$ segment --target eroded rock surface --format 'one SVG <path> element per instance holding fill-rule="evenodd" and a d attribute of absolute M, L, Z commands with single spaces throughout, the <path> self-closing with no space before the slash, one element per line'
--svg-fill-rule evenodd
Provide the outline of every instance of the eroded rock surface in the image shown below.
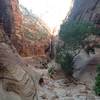
<path fill-rule="evenodd" d="M 33 71 L 29 69 L 28 68 L 24 61 L 22 59 L 17 52 L 17 51 L 14 46 L 11 40 L 13 38 L 12 35 L 15 35 L 16 27 L 20 21 L 19 12 L 17 11 L 16 10 L 18 6 L 18 1 L 16 0 L 0 0 L 0 100 L 38 100 L 37 91 L 37 80 L 38 74 L 37 74 Z"/>
<path fill-rule="evenodd" d="M 48 52 L 50 51 L 45 51 L 49 48 L 50 42 L 50 30 L 44 22 L 39 18 L 27 10 L 25 7 L 21 6 L 20 7 L 17 3 L 18 7 L 17 12 L 21 12 L 19 13 L 14 13 L 15 17 L 15 21 L 13 22 L 15 22 L 16 30 L 15 34 L 12 37 L 12 41 L 17 50 L 21 56 L 27 57 L 32 56 L 47 56 L 47 52 Z M 20 23 L 16 23 L 19 22 L 16 20 L 21 20 Z M 19 17 L 16 17 L 17 16 Z"/>
<path fill-rule="evenodd" d="M 31 73 L 27 68 L 27 67 L 18 54 L 14 54 L 12 50 L 9 45 L 8 45 L 4 43 L 0 43 L 0 100 L 8 100 L 9 97 L 9 100 L 17 100 L 18 97 L 18 100 L 37 100 L 37 93 L 36 78 L 35 79 L 36 74 L 35 72 Z"/>

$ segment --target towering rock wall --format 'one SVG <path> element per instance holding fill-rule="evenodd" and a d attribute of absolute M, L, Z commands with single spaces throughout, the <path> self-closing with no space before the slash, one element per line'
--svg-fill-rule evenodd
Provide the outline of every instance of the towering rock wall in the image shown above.
<path fill-rule="evenodd" d="M 70 16 L 69 17 L 70 20 L 76 20 L 81 21 L 82 20 L 87 21 L 91 21 L 97 23 L 99 21 L 100 23 L 100 0 L 74 0 L 74 4 L 72 9 L 71 12 Z"/>
<path fill-rule="evenodd" d="M 68 21 L 66 20 L 72 21 L 77 21 L 81 22 L 79 21 L 91 22 L 95 24 L 98 28 L 100 31 L 100 0 L 74 0 L 73 6 L 71 10 L 70 9 L 70 14 L 67 20 L 65 19 L 65 23 Z M 93 55 L 89 57 L 87 57 L 87 55 L 83 52 L 82 52 L 77 56 L 75 57 L 76 61 L 75 59 L 74 70 L 73 76 L 78 78 L 79 77 L 80 77 L 82 72 L 84 71 L 85 73 L 85 69 L 87 70 L 85 66 L 87 66 L 88 63 L 92 61 L 94 56 Z M 96 45 L 99 45 L 100 43 L 100 38 L 97 34 L 97 37 L 95 37 L 95 41 L 94 45 L 96 42 Z M 93 41 L 94 43 L 94 38 L 92 42 L 92 37 L 90 36 L 89 38 L 92 44 Z M 82 59 L 78 59 L 78 60 L 76 59 L 80 57 Z M 86 43 L 85 45 L 87 45 Z"/>
<path fill-rule="evenodd" d="M 28 11 L 27 8 L 26 8 L 22 6 L 20 6 L 21 16 L 21 18 L 19 17 L 18 17 L 19 19 L 18 20 L 21 19 L 22 18 L 22 23 L 20 20 L 20 23 L 22 24 L 18 24 L 16 25 L 15 23 L 16 28 L 17 27 L 15 37 L 13 37 L 13 42 L 15 46 L 20 54 L 20 55 L 25 57 L 28 56 L 47 56 L 46 54 L 48 53 L 44 51 L 49 47 L 50 41 L 50 30 L 48 29 L 46 24 L 35 15 Z M 17 23 L 18 21 L 16 20 L 16 21 Z M 19 10 L 18 11 L 19 13 Z M 16 17 L 15 18 L 17 19 Z"/>
<path fill-rule="evenodd" d="M 38 100 L 37 93 L 37 87 L 36 85 L 38 73 L 36 76 L 36 73 L 28 68 L 24 61 L 22 59 L 16 51 L 16 50 L 12 44 L 9 37 L 10 37 L 11 37 L 11 34 L 15 32 L 17 24 L 14 23 L 17 21 L 17 15 L 16 17 L 14 12 L 17 6 L 18 5 L 17 0 L 0 0 L 0 100 Z M 7 35 L 9 36 L 8 38 Z M 9 42 L 6 41 L 8 41 L 9 39 Z"/>
<path fill-rule="evenodd" d="M 46 55 L 45 51 L 46 47 L 47 49 L 49 45 L 49 39 L 50 31 L 46 26 L 39 18 L 34 15 L 30 14 L 30 12 L 26 11 L 24 7 L 20 9 L 19 8 L 19 4 L 18 0 L 0 0 L 0 26 L 3 26 L 5 33 L 10 37 L 11 37 L 12 42 L 21 56 L 32 56 L 34 55 L 39 56 Z"/>

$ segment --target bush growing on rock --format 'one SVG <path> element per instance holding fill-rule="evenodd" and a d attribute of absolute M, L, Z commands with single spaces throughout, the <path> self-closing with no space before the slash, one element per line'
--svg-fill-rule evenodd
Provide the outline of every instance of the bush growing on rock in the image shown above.
<path fill-rule="evenodd" d="M 96 95 L 100 96 L 100 65 L 98 65 L 97 68 L 97 73 L 95 85 L 95 88 L 94 88 Z"/>
<path fill-rule="evenodd" d="M 62 69 L 64 70 L 65 74 L 70 75 L 72 75 L 73 71 L 73 56 L 69 53 L 64 50 L 65 49 L 57 48 L 59 49 L 56 56 L 56 62 L 60 64 Z"/>
<path fill-rule="evenodd" d="M 93 35 L 95 26 L 93 24 L 85 22 L 76 22 L 72 21 L 74 22 L 65 22 L 61 25 L 59 33 L 59 37 L 61 41 L 62 39 L 63 43 L 60 47 L 58 43 L 58 45 L 56 49 L 56 62 L 60 64 L 62 68 L 67 74 L 72 74 L 73 72 L 73 60 L 75 56 L 79 54 L 82 48 L 82 45 L 86 38 L 88 38 L 92 33 Z"/>
<path fill-rule="evenodd" d="M 66 22 L 62 24 L 60 30 L 59 35 L 61 40 L 63 40 L 65 44 L 65 49 L 66 49 L 72 53 L 76 55 L 80 50 L 83 43 L 86 38 L 90 35 L 94 33 L 94 25 L 90 23 L 82 22 Z"/>

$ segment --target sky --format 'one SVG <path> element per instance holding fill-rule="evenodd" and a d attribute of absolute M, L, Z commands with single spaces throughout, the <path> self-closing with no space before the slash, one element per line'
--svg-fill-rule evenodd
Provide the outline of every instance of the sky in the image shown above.
<path fill-rule="evenodd" d="M 72 4 L 72 0 L 19 0 L 19 3 L 26 7 L 27 9 L 32 10 L 32 12 L 42 19 L 48 26 L 52 31 L 54 28 L 58 28 L 62 22 L 62 21 L 66 16 Z"/>

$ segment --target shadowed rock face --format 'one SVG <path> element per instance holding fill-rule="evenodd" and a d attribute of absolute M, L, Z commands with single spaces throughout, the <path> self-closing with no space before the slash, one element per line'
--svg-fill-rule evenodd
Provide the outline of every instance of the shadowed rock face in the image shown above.
<path fill-rule="evenodd" d="M 74 0 L 73 8 L 71 9 L 70 14 L 68 19 L 70 20 L 68 21 L 82 21 L 91 22 L 99 26 L 98 27 L 100 26 L 100 0 Z M 78 78 L 80 77 L 82 73 L 84 73 L 87 69 L 88 64 L 93 60 L 95 55 L 93 56 L 88 56 L 90 57 L 86 56 L 87 55 L 83 52 L 82 52 L 77 56 L 76 56 L 74 64 L 74 72 L 73 76 L 77 78 Z M 99 39 L 95 41 L 97 42 L 95 43 L 99 43 Z M 66 19 L 65 22 L 67 22 Z"/>
<path fill-rule="evenodd" d="M 71 12 L 70 16 L 69 17 L 70 20 L 76 20 L 81 21 L 82 20 L 86 21 L 90 21 L 94 22 L 100 20 L 100 0 L 74 0 L 74 4 L 72 9 Z"/>
<path fill-rule="evenodd" d="M 9 37 L 11 33 L 14 33 L 14 19 L 13 15 L 12 10 L 11 0 L 0 0 L 0 24 L 2 24 L 5 32 L 8 34 Z"/>

